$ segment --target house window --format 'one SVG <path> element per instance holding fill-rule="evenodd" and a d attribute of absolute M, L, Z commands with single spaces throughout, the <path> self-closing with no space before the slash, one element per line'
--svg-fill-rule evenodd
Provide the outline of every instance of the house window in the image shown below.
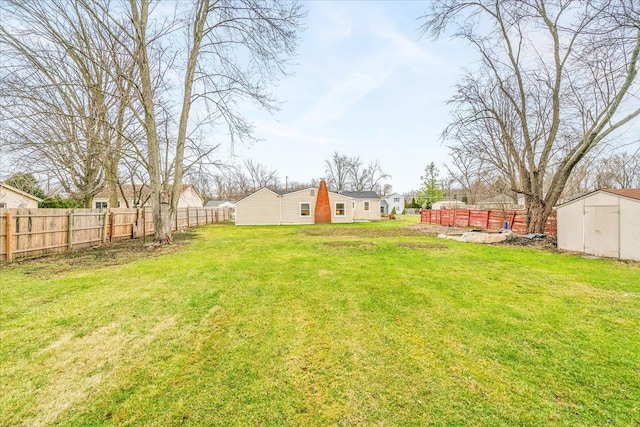
<path fill-rule="evenodd" d="M 364 201 L 364 211 L 367 211 L 367 213 L 370 209 L 370 202 L 368 201 Z"/>
<path fill-rule="evenodd" d="M 300 203 L 300 216 L 302 217 L 306 216 L 310 216 L 310 203 Z"/>
<path fill-rule="evenodd" d="M 107 202 L 103 202 L 97 201 L 99 202 L 95 202 L 95 208 L 98 209 L 106 209 L 108 204 Z"/>
<path fill-rule="evenodd" d="M 0 208 L 6 208 L 6 203 L 0 203 Z"/>
<path fill-rule="evenodd" d="M 346 216 L 346 204 L 343 202 L 339 202 L 335 204 L 335 216 Z"/>
<path fill-rule="evenodd" d="M 394 202 L 396 202 L 396 203 L 400 201 L 400 200 L 397 196 L 395 199 L 394 197 Z"/>
<path fill-rule="evenodd" d="M 315 197 L 315 189 L 311 189 L 309 192 L 310 196 Z"/>

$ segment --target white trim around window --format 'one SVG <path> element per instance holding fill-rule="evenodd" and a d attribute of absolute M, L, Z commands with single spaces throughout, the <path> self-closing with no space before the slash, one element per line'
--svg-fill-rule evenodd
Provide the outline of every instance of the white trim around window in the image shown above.
<path fill-rule="evenodd" d="M 337 217 L 346 217 L 346 203 L 344 202 L 336 202 L 334 206 L 334 215 Z M 341 206 L 341 208 L 338 207 Z"/>
<path fill-rule="evenodd" d="M 310 217 L 311 215 L 311 203 L 309 202 L 300 202 L 299 205 L 299 216 L 302 217 Z"/>
<path fill-rule="evenodd" d="M 366 212 L 370 211 L 370 201 L 366 200 L 364 201 L 363 202 L 363 210 Z"/>

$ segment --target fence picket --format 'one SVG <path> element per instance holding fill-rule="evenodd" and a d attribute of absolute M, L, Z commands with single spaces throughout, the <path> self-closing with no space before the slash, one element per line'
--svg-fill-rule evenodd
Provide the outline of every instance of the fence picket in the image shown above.
<path fill-rule="evenodd" d="M 98 246 L 107 242 L 142 237 L 146 242 L 146 236 L 154 234 L 153 218 L 146 208 L 136 209 L 119 208 L 106 210 L 92 209 L 0 209 L 0 259 L 11 263 L 15 258 L 37 256 Z M 200 224 L 198 209 L 204 209 L 205 218 L 218 219 L 218 210 L 214 208 L 196 208 L 196 226 Z M 179 208 L 176 212 L 175 225 L 184 224 L 185 208 Z M 189 228 L 191 222 L 187 219 L 187 226 L 182 228 Z"/>

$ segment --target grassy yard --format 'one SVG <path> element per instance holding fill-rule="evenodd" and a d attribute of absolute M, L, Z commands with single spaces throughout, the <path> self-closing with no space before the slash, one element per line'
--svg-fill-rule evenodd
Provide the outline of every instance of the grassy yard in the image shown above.
<path fill-rule="evenodd" d="M 436 239 L 404 228 L 405 221 L 331 226 L 236 227 L 226 224 L 206 226 L 178 238 L 178 245 L 151 251 L 137 242 L 109 251 L 89 251 L 71 256 L 30 261 L 2 267 L 0 303 L 0 426 L 169 426 L 178 425 L 421 426 L 425 425 L 528 426 L 640 426 L 640 265 L 559 254 L 528 248 L 474 245 Z"/>

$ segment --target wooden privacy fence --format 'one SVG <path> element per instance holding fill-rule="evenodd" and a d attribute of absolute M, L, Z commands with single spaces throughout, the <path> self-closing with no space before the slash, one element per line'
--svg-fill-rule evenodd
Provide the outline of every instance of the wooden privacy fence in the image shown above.
<path fill-rule="evenodd" d="M 526 231 L 526 211 L 504 210 L 481 210 L 459 209 L 448 209 L 434 210 L 429 209 L 421 211 L 421 223 L 448 225 L 446 226 L 473 227 L 494 230 L 502 229 L 506 220 L 509 228 L 513 231 L 522 233 Z M 554 211 L 546 221 L 545 228 L 545 233 L 551 235 L 557 235 L 557 229 L 556 214 Z"/>
<path fill-rule="evenodd" d="M 0 209 L 0 260 L 11 262 L 16 258 L 36 256 L 97 246 L 112 241 L 144 237 L 155 234 L 151 208 L 127 209 L 123 208 L 102 210 L 92 209 Z M 190 227 L 230 220 L 230 209 L 191 207 L 189 208 L 179 208 L 173 222 L 172 230 L 177 231 Z"/>

